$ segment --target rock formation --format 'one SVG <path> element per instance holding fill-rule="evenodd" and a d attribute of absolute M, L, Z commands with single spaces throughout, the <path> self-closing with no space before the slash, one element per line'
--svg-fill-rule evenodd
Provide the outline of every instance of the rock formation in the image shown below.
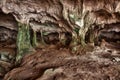
<path fill-rule="evenodd" d="M 0 0 L 0 77 L 4 78 L 4 80 L 35 80 L 85 80 L 89 78 L 91 80 L 120 80 L 120 64 L 119 66 L 120 58 L 120 0 Z"/>

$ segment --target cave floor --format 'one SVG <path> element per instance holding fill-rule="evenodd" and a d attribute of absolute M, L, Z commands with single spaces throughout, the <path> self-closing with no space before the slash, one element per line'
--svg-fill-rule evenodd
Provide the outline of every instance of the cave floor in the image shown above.
<path fill-rule="evenodd" d="M 44 47 L 35 49 L 37 50 L 31 54 L 26 55 L 22 60 L 20 65 L 15 66 L 14 64 L 14 60 L 12 60 L 10 61 L 5 59 L 1 60 L 0 61 L 0 68 L 1 66 L 0 76 L 4 78 L 3 80 L 120 80 L 120 53 L 119 49 L 116 50 L 109 47 L 104 46 L 98 47 L 99 46 L 94 47 L 92 51 L 89 50 L 89 51 L 81 49 L 79 50 L 78 54 L 72 54 L 72 53 L 69 49 L 63 48 L 59 48 L 59 49 L 54 46 L 46 46 Z M 5 52 L 5 51 L 9 52 L 8 55 L 11 55 L 14 57 L 16 52 L 15 53 L 16 48 L 15 44 L 9 43 L 6 44 L 10 46 L 3 46 L 4 43 L 3 43 L 0 48 L 0 52 Z M 6 53 L 5 53 L 3 54 L 8 54 Z M 6 56 L 8 57 L 10 56 Z M 80 51 L 81 50 L 83 51 Z"/>

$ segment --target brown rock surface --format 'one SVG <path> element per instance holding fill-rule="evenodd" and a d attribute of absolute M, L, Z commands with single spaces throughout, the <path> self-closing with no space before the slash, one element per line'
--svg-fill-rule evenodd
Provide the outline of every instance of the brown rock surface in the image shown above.
<path fill-rule="evenodd" d="M 0 0 L 0 79 L 5 78 L 2 80 L 120 80 L 120 0 Z M 47 44 L 39 45 L 35 48 L 36 52 L 34 52 L 23 57 L 22 62 L 18 65 L 16 65 L 15 58 L 17 53 L 16 46 L 16 39 L 18 31 L 18 23 L 26 24 L 30 25 L 30 33 L 32 39 L 33 35 L 32 31 L 37 32 L 37 36 L 38 40 L 44 39 Z M 79 31 L 83 30 L 82 32 L 78 32 L 77 36 L 83 33 L 83 36 L 85 36 L 85 43 L 89 43 L 84 46 L 84 47 L 79 44 L 75 46 L 75 49 L 79 48 L 74 55 L 72 51 L 73 47 L 71 43 L 76 29 Z M 96 40 L 91 41 L 91 34 L 93 34 Z M 47 32 L 42 36 L 42 32 Z M 77 42 L 76 38 L 75 39 Z"/>
<path fill-rule="evenodd" d="M 88 80 L 86 79 L 93 80 L 118 80 L 120 79 L 119 74 L 120 76 L 120 51 L 117 51 L 113 50 L 103 47 L 104 48 L 96 47 L 93 52 L 89 52 L 80 56 L 75 56 L 71 55 L 69 51 L 65 49 L 57 50 L 40 50 L 35 53 L 29 55 L 23 58 L 21 65 L 17 68 L 14 69 L 5 75 L 4 80 L 10 80 L 8 79 L 19 80 L 56 80 Z"/>

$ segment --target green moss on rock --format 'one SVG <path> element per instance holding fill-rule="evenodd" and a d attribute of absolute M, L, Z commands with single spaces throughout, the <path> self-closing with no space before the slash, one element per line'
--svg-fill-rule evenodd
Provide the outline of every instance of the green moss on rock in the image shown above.
<path fill-rule="evenodd" d="M 16 57 L 16 61 L 22 60 L 21 59 L 24 55 L 29 53 L 31 51 L 32 47 L 30 40 L 30 33 L 29 26 L 25 24 L 20 23 L 18 24 L 19 28 L 17 38 L 17 50 L 18 52 Z"/>

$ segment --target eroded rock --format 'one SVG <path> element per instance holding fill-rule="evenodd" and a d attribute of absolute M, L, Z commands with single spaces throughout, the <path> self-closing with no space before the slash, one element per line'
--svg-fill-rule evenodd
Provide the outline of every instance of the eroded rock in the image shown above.
<path fill-rule="evenodd" d="M 108 80 L 106 79 L 119 80 L 120 78 L 120 64 L 119 66 L 120 58 L 119 53 L 120 47 L 120 13 L 119 15 L 120 9 L 120 0 L 1 0 L 0 3 L 0 47 L 8 48 L 12 48 L 13 52 L 9 57 L 8 53 L 6 59 L 6 52 L 2 56 L 0 53 L 0 77 L 5 75 L 4 80 L 14 79 L 17 80 L 36 80 L 34 79 L 41 80 L 80 80 L 78 79 L 84 80 L 88 79 L 93 80 Z M 27 54 L 22 60 L 21 64 L 14 69 L 12 69 L 15 61 L 14 60 L 10 60 L 11 56 L 15 58 L 16 44 L 16 37 L 18 29 L 18 23 L 29 25 L 30 31 L 34 32 L 29 34 L 29 43 L 32 44 L 32 38 L 34 37 L 33 33 L 37 33 L 35 40 L 35 45 L 37 40 L 44 40 L 48 44 L 55 44 L 58 46 L 59 42 L 63 45 L 59 47 L 59 48 L 54 47 L 54 49 L 50 48 L 44 44 L 44 47 L 37 45 L 38 50 L 36 49 L 38 52 L 31 54 Z M 68 45 L 67 48 L 72 50 L 65 50 L 61 49 L 65 44 Z M 71 54 L 74 48 L 76 54 Z M 93 45 L 92 46 L 88 46 L 87 42 Z M 98 45 L 101 47 L 96 48 L 96 45 Z M 70 34 L 66 36 L 66 33 Z M 25 41 L 22 42 L 25 43 Z M 74 44 L 69 44 L 72 43 Z"/>

